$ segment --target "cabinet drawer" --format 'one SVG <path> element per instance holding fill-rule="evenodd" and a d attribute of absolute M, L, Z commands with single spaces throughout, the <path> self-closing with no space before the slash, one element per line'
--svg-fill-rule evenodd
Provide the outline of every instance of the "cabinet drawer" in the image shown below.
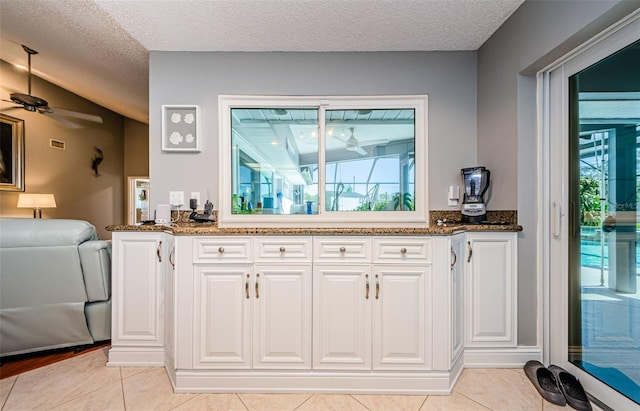
<path fill-rule="evenodd" d="M 202 262 L 210 263 L 218 261 L 223 262 L 252 262 L 252 239 L 249 237 L 199 237 L 194 239 L 194 254 L 193 259 L 195 263 Z"/>
<path fill-rule="evenodd" d="M 324 262 L 371 262 L 371 240 L 367 237 L 314 237 L 314 260 Z"/>
<path fill-rule="evenodd" d="M 432 261 L 432 242 L 431 238 L 421 237 L 376 237 L 373 241 L 373 246 L 374 262 L 412 262 L 419 263 Z"/>
<path fill-rule="evenodd" d="M 259 262 L 289 261 L 290 262 L 311 262 L 312 256 L 312 244 L 311 237 L 298 237 L 289 236 L 285 237 L 256 237 L 254 245 L 254 261 Z"/>

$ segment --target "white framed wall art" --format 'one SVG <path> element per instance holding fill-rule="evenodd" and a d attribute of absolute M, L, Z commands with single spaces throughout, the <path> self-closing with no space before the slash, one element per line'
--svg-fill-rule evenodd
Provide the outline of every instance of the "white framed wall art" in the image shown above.
<path fill-rule="evenodd" d="M 185 152 L 192 151 L 197 152 L 201 151 L 200 138 L 200 110 L 198 105 L 162 105 L 162 151 L 181 151 Z"/>

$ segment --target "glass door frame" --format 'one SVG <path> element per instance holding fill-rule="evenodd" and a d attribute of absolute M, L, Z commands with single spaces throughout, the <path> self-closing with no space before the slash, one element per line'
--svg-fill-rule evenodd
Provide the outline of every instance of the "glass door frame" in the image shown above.
<path fill-rule="evenodd" d="M 578 377 L 587 391 L 612 409 L 635 409 L 638 405 L 602 382 L 568 361 L 568 331 L 569 327 L 568 312 L 568 272 L 569 262 L 568 250 L 569 168 L 569 77 L 638 40 L 640 29 L 640 11 L 634 13 L 598 35 L 589 42 L 538 73 L 538 137 L 539 195 L 538 219 L 540 223 L 538 241 L 543 280 L 543 361 L 547 364 L 557 364 Z"/>

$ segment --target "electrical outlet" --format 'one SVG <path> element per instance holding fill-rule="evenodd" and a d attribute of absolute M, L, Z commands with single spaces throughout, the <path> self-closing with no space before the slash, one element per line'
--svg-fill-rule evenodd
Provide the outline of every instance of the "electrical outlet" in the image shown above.
<path fill-rule="evenodd" d="M 184 192 L 182 191 L 170 191 L 170 197 L 169 202 L 171 206 L 175 206 L 178 207 L 183 205 L 184 203 Z"/>
<path fill-rule="evenodd" d="M 191 192 L 190 199 L 196 199 L 198 204 L 201 204 L 200 197 L 200 192 Z"/>

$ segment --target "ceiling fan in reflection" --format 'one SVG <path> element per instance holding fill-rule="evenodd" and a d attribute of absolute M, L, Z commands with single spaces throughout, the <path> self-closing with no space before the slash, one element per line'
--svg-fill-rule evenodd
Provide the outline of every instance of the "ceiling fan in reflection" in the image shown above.
<path fill-rule="evenodd" d="M 69 128 L 81 128 L 82 126 L 65 118 L 66 117 L 102 124 L 103 120 L 100 116 L 82 113 L 58 108 L 50 107 L 47 101 L 41 98 L 31 95 L 31 56 L 39 53 L 23 44 L 22 47 L 28 56 L 28 94 L 14 92 L 10 93 L 10 100 L 2 99 L 2 101 L 18 104 L 20 106 L 11 107 L 2 111 L 21 108 L 31 112 L 37 112 L 46 116 L 56 121 Z"/>
<path fill-rule="evenodd" d="M 354 135 L 355 127 L 349 127 L 348 129 L 350 132 L 350 136 L 348 139 L 344 140 L 338 137 L 334 136 L 333 137 L 341 141 L 345 144 L 345 148 L 349 151 L 353 151 L 358 153 L 362 155 L 368 155 L 367 151 L 362 148 L 364 146 L 372 146 L 389 143 L 389 139 L 385 139 L 366 141 L 362 144 L 360 142 Z"/>

